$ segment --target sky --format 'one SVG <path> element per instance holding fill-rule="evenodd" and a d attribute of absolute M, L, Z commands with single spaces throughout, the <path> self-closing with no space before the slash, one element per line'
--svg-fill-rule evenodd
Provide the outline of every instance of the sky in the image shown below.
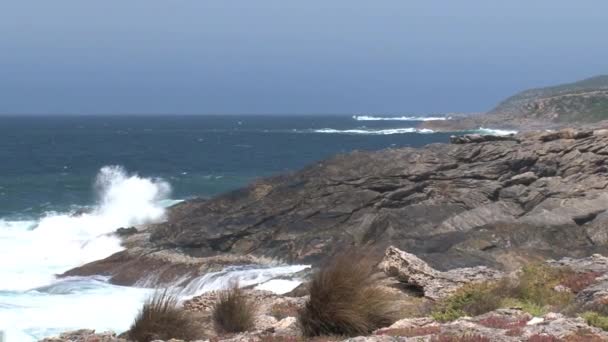
<path fill-rule="evenodd" d="M 0 5 L 0 114 L 344 114 L 363 113 L 426 114 L 456 112 L 479 112 L 491 109 L 500 100 L 522 89 L 572 81 L 600 74 L 608 74 L 608 0 L 419 0 L 300 0 L 112 0 L 94 1 L 72 0 L 1 0 Z"/>

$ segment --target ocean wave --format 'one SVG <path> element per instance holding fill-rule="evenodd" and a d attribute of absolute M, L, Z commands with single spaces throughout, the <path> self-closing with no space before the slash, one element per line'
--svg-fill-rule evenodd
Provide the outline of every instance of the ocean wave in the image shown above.
<path fill-rule="evenodd" d="M 188 299 L 207 292 L 224 289 L 230 286 L 233 281 L 238 280 L 239 286 L 244 287 L 256 285 L 274 293 L 281 294 L 291 291 L 302 282 L 298 279 L 289 279 L 289 284 L 294 287 L 287 289 L 286 283 L 276 283 L 277 277 L 285 277 L 304 270 L 310 268 L 310 265 L 286 265 L 284 266 L 265 267 L 255 266 L 236 266 L 228 267 L 218 272 L 213 272 L 207 273 L 190 281 L 187 286 L 181 289 L 179 293 L 180 299 Z"/>
<path fill-rule="evenodd" d="M 355 115 L 352 118 L 358 121 L 434 121 L 441 120 L 441 121 L 450 119 L 450 117 L 435 117 L 413 116 L 387 117 L 381 117 L 362 115 L 359 116 Z"/>
<path fill-rule="evenodd" d="M 329 128 L 317 129 L 311 131 L 315 133 L 332 134 L 339 134 L 362 135 L 389 135 L 398 134 L 417 133 L 421 133 L 425 134 L 434 133 L 434 131 L 429 129 L 419 129 L 410 127 L 410 128 L 379 129 L 375 130 L 371 129 L 349 129 L 341 130 Z"/>
<path fill-rule="evenodd" d="M 98 199 L 97 204 L 89 209 L 66 213 L 48 212 L 42 217 L 36 220 L 10 221 L 0 219 L 0 278 L 4 280 L 0 284 L 0 290 L 22 291 L 50 284 L 55 280 L 55 274 L 61 273 L 71 268 L 96 260 L 102 259 L 123 249 L 118 238 L 108 234 L 119 228 L 160 221 L 164 218 L 166 205 L 174 203 L 168 199 L 172 188 L 163 180 L 145 178 L 129 174 L 120 166 L 106 166 L 101 169 L 96 177 L 95 186 Z"/>
<path fill-rule="evenodd" d="M 475 133 L 487 135 L 505 136 L 508 135 L 516 134 L 519 132 L 515 130 L 510 130 L 492 129 L 480 127 L 479 129 L 475 131 Z"/>

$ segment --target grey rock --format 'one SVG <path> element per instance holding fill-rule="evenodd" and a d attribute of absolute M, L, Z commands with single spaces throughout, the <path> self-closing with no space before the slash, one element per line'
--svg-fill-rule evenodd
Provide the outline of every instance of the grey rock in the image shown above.
<path fill-rule="evenodd" d="M 207 200 L 188 200 L 170 208 L 166 222 L 152 226 L 125 239 L 126 252 L 66 273 L 70 275 L 105 274 L 113 277 L 112 281 L 127 285 L 157 271 L 159 263 L 149 262 L 147 255 L 162 252 L 185 255 L 195 259 L 225 255 L 262 257 L 292 263 L 321 264 L 343 249 L 362 247 L 371 249 L 380 261 L 385 249 L 391 245 L 414 254 L 437 270 L 479 266 L 510 270 L 515 269 L 528 260 L 541 258 L 582 257 L 608 252 L 602 213 L 608 211 L 608 136 L 588 133 L 592 130 L 565 130 L 556 139 L 544 137 L 547 132 L 518 134 L 513 139 L 473 138 L 486 140 L 465 144 L 432 144 L 420 149 L 408 148 L 390 149 L 374 152 L 354 152 L 319 162 L 295 173 L 260 180 L 244 188 Z M 192 268 L 175 267 L 170 276 L 188 275 Z M 168 258 L 161 266 L 170 268 L 172 261 Z"/>
<path fill-rule="evenodd" d="M 439 271 L 431 267 L 425 262 L 414 255 L 400 250 L 391 246 L 387 250 L 383 259 L 379 266 L 388 276 L 394 277 L 403 282 L 421 289 L 425 297 L 435 300 L 447 297 L 463 286 L 469 283 L 482 282 L 499 279 L 505 276 L 502 272 L 482 266 L 467 268 L 462 268 L 454 269 L 444 272 Z"/>

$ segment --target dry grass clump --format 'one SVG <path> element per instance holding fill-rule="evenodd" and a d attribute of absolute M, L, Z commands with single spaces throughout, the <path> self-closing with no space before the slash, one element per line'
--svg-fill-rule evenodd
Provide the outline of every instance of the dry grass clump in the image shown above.
<path fill-rule="evenodd" d="M 146 302 L 136 317 L 127 334 L 129 339 L 139 342 L 148 342 L 156 340 L 167 340 L 171 339 L 194 340 L 202 338 L 202 330 L 190 312 L 178 306 L 176 297 L 165 291 L 156 291 Z"/>
<path fill-rule="evenodd" d="M 226 289 L 219 292 L 217 301 L 212 310 L 212 318 L 216 330 L 221 333 L 237 333 L 250 330 L 254 325 L 256 310 L 254 303 L 247 298 L 242 289 L 240 289 L 237 282 L 233 282 L 228 289 Z"/>
<path fill-rule="evenodd" d="M 366 335 L 377 329 L 390 325 L 396 320 L 397 312 L 392 300 L 392 296 L 377 286 L 374 274 L 375 266 L 372 259 L 361 253 L 346 253 L 337 256 L 327 265 L 318 271 L 313 277 L 309 285 L 310 297 L 303 308 L 298 312 L 298 321 L 305 336 L 310 337 L 324 335 L 340 335 L 349 336 Z"/>

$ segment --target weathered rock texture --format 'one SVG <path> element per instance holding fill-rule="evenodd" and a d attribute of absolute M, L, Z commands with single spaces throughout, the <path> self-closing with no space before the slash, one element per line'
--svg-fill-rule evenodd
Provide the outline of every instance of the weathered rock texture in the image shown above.
<path fill-rule="evenodd" d="M 122 274 L 120 283 L 134 282 L 141 275 L 129 276 L 129 269 L 138 274 L 152 274 L 157 265 L 136 262 L 138 257 L 164 251 L 196 258 L 228 254 L 275 258 L 292 263 L 320 263 L 341 249 L 366 245 L 378 251 L 378 261 L 389 244 L 416 255 L 438 270 L 484 265 L 510 271 L 526 261 L 567 256 L 582 257 L 607 250 L 608 234 L 608 136 L 600 131 L 581 131 L 569 130 L 551 134 L 545 132 L 520 134 L 514 139 L 453 144 L 433 144 L 421 149 L 405 148 L 368 152 L 355 152 L 320 162 L 293 174 L 260 180 L 248 187 L 212 199 L 187 201 L 172 208 L 167 221 L 129 237 L 129 248 L 123 258 L 114 256 L 73 271 L 70 275 L 97 273 L 111 275 Z M 132 267 L 123 268 L 130 261 Z"/>
<path fill-rule="evenodd" d="M 445 298 L 463 286 L 469 283 L 484 282 L 499 279 L 506 276 L 501 272 L 482 266 L 467 268 L 458 268 L 442 272 L 431 267 L 425 262 L 414 255 L 400 250 L 391 246 L 386 251 L 385 256 L 380 264 L 380 268 L 389 276 L 397 279 L 400 281 L 421 289 L 425 297 L 436 300 L 436 299 Z"/>

